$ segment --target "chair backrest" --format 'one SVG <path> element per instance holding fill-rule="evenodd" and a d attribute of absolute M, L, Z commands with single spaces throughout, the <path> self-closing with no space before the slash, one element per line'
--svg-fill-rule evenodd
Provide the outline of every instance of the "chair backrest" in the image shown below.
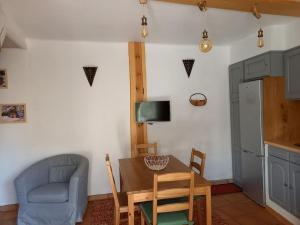
<path fill-rule="evenodd" d="M 107 170 L 108 170 L 108 174 L 110 183 L 112 190 L 112 192 L 114 200 L 115 206 L 117 209 L 120 208 L 119 200 L 118 199 L 118 195 L 116 187 L 114 178 L 112 169 L 110 161 L 109 156 L 110 155 L 106 154 L 106 158 L 105 158 Z"/>
<path fill-rule="evenodd" d="M 190 162 L 190 168 L 192 169 L 194 168 L 199 171 L 200 176 L 204 177 L 205 162 L 206 158 L 206 154 L 202 152 L 198 151 L 197 150 L 193 148 L 192 150 Z M 195 157 L 197 157 L 201 160 L 200 164 L 195 161 Z"/>
<path fill-rule="evenodd" d="M 150 155 L 156 155 L 157 153 L 157 143 L 154 143 L 150 144 L 139 144 L 135 145 L 135 149 L 136 157 L 140 157 Z M 152 149 L 152 151 L 148 151 L 151 149 Z"/>
<path fill-rule="evenodd" d="M 172 173 L 157 175 L 159 174 L 154 174 L 153 201 L 153 225 L 157 225 L 157 218 L 159 213 L 164 213 L 171 212 L 182 211 L 189 210 L 188 219 L 191 222 L 193 218 L 193 214 L 194 180 L 194 171 L 190 172 Z M 184 200 L 176 203 L 170 203 L 158 205 L 158 200 L 165 199 L 170 199 L 182 197 L 185 197 L 188 196 L 187 200 L 185 202 Z M 163 189 L 159 190 L 158 185 L 160 183 L 165 183 L 167 182 L 172 182 L 173 185 L 169 188 L 165 186 Z M 186 182 L 189 182 L 188 188 L 186 185 Z M 184 186 L 182 181 L 185 181 Z"/>

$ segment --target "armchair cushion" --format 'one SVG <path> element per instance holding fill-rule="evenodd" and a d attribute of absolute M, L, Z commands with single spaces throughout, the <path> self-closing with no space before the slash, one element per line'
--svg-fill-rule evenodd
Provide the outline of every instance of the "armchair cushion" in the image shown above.
<path fill-rule="evenodd" d="M 49 175 L 49 183 L 57 183 L 61 182 L 64 183 L 69 182 L 70 178 L 73 174 L 76 169 L 76 166 L 74 165 L 66 165 L 62 166 L 53 166 L 50 168 Z"/>
<path fill-rule="evenodd" d="M 28 201 L 32 203 L 60 203 L 67 202 L 69 198 L 69 193 L 68 189 L 69 185 L 68 183 L 51 183 L 39 187 L 34 189 L 28 193 Z"/>

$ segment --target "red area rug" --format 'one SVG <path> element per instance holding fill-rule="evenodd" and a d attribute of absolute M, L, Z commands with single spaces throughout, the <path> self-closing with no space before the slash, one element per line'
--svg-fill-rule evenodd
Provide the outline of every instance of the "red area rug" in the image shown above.
<path fill-rule="evenodd" d="M 91 211 L 89 220 L 91 225 L 113 225 L 114 211 L 114 204 L 113 199 L 105 199 L 107 200 L 96 201 L 92 203 Z M 233 184 L 223 184 L 221 185 L 216 185 L 212 186 L 212 195 L 216 195 L 234 193 L 243 191 L 237 186 Z M 194 213 L 194 217 L 195 225 L 206 225 L 205 218 L 205 199 L 201 198 L 198 203 L 200 206 L 200 218 L 198 218 L 196 213 Z M 230 225 L 221 216 L 216 214 L 213 210 L 212 220 L 214 225 Z M 136 214 L 135 219 L 135 225 L 140 225 L 140 216 Z M 122 222 L 121 225 L 127 225 L 127 222 Z M 126 216 L 126 214 L 122 216 Z"/>
<path fill-rule="evenodd" d="M 223 184 L 217 185 L 213 185 L 211 191 L 212 191 L 212 195 L 217 195 L 226 194 L 242 192 L 242 189 L 234 184 L 232 183 L 228 183 L 230 184 Z"/>
<path fill-rule="evenodd" d="M 92 213 L 90 214 L 91 218 L 89 218 L 90 224 L 93 225 L 113 225 L 114 211 L 114 204 L 113 199 L 105 199 L 107 200 L 95 201 L 92 204 Z M 195 225 L 204 225 L 206 224 L 205 219 L 205 202 L 204 198 L 200 200 L 199 199 L 200 207 L 200 218 L 198 221 L 197 216 L 196 212 L 195 214 L 194 212 L 194 217 Z M 218 215 L 213 212 L 212 219 L 212 224 L 215 225 L 231 225 L 228 223 Z M 140 225 L 140 216 L 136 214 L 135 219 L 135 225 Z M 121 222 L 121 225 L 128 225 L 127 221 L 123 222 Z M 124 215 L 123 213 L 123 216 L 127 216 L 126 214 Z"/>

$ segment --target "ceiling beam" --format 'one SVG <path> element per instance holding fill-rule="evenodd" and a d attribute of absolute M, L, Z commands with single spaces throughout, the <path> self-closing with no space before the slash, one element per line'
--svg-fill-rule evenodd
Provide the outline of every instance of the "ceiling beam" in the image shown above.
<path fill-rule="evenodd" d="M 207 8 L 214 8 L 231 10 L 249 12 L 253 12 L 253 6 L 255 5 L 260 13 L 278 15 L 300 17 L 300 0 L 207 0 Z M 156 0 L 159 1 L 173 3 L 192 5 L 198 5 L 201 0 Z"/>

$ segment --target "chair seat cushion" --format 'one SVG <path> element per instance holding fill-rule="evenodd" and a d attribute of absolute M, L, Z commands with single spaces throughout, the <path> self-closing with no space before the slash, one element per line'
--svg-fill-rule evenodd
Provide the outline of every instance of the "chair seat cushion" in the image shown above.
<path fill-rule="evenodd" d="M 193 225 L 194 223 L 193 221 L 189 222 L 188 219 L 187 211 L 178 211 L 180 212 L 176 212 L 160 213 L 158 214 L 157 223 L 159 225 L 181 225 L 185 224 L 189 225 Z M 141 203 L 140 207 L 145 217 L 145 219 L 147 222 L 147 224 L 152 224 L 153 208 L 152 202 Z"/>
<path fill-rule="evenodd" d="M 51 184 L 44 185 L 32 190 L 28 195 L 28 201 L 32 203 L 62 203 L 68 201 L 69 197 L 69 193 L 68 188 L 69 184 L 67 183 L 49 183 Z"/>

